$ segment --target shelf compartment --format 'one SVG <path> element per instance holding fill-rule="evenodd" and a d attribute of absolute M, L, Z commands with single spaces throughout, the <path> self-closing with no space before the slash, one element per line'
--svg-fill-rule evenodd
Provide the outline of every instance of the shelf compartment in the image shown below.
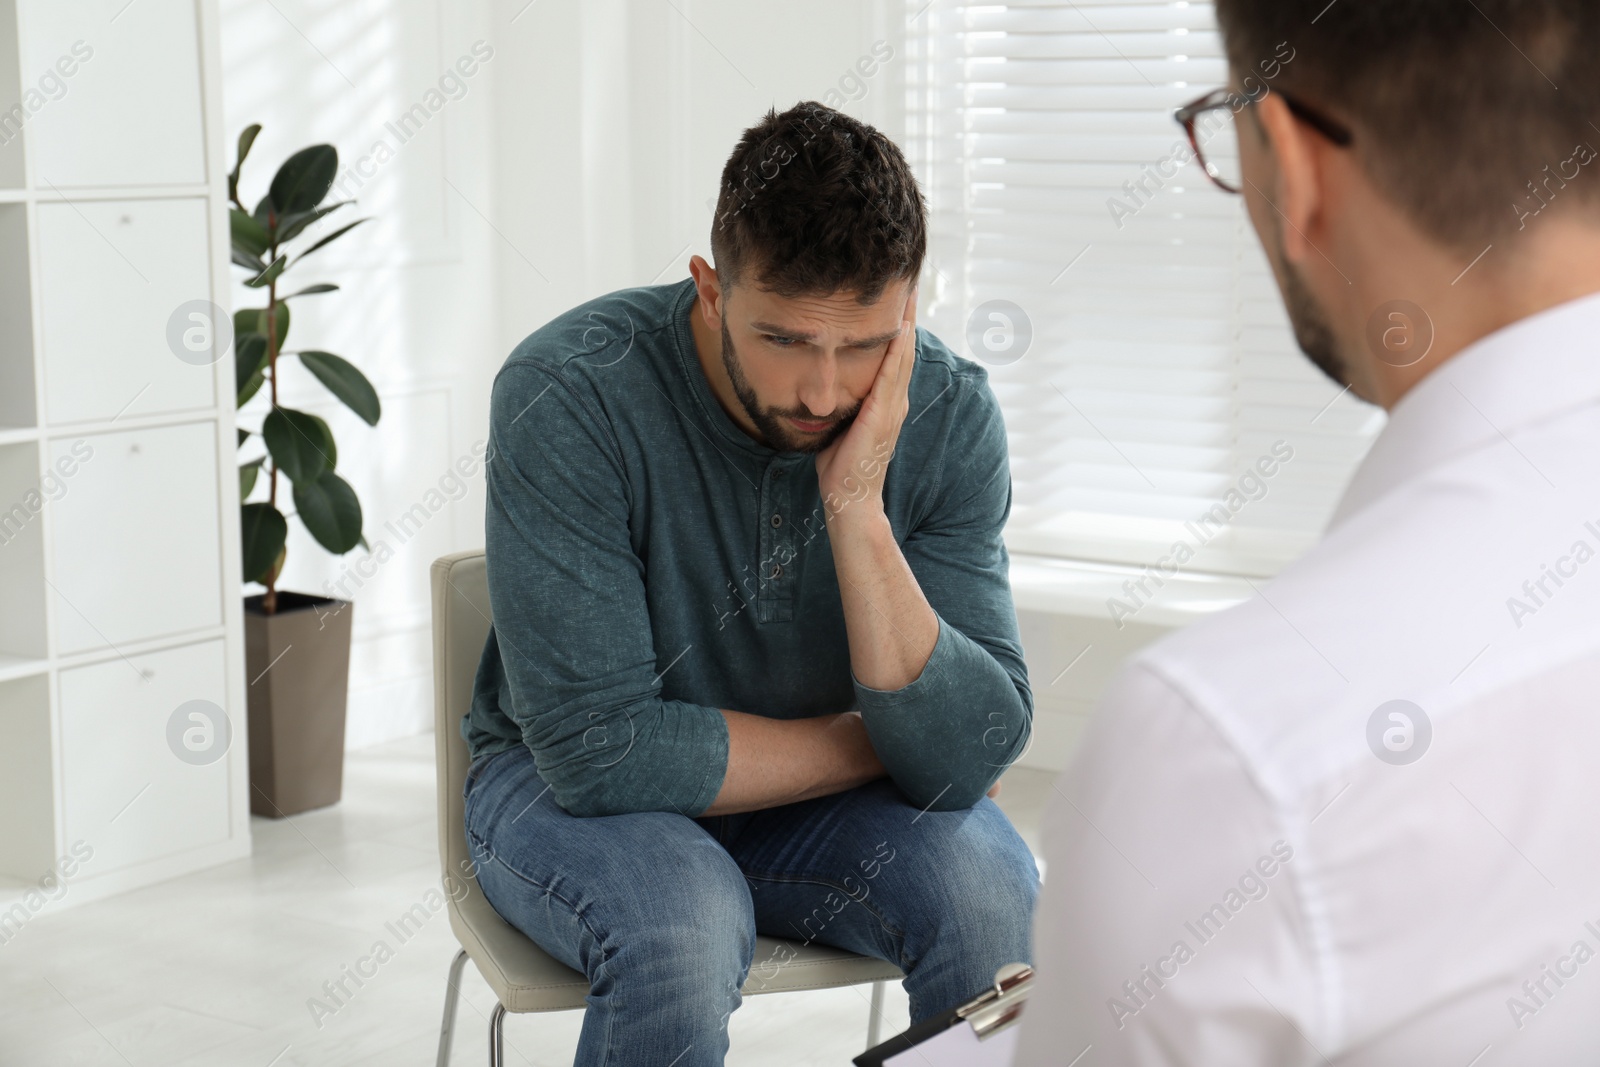
<path fill-rule="evenodd" d="M 47 423 L 55 426 L 215 407 L 215 363 L 193 363 L 178 356 L 169 339 L 175 316 L 196 302 L 212 299 L 206 200 L 199 198 L 38 203 L 39 311 Z"/>
<path fill-rule="evenodd" d="M 39 468 L 39 446 L 32 442 L 0 446 L 0 603 L 6 607 L 0 613 L 0 656 L 22 661 L 43 660 L 48 654 L 45 638 L 44 536 L 42 514 L 60 492 L 55 482 L 42 486 Z"/>
<path fill-rule="evenodd" d="M 35 383 L 27 211 L 25 203 L 0 203 L 0 430 L 35 427 L 36 422 Z"/>
<path fill-rule="evenodd" d="M 50 468 L 63 476 L 68 489 L 52 507 L 50 530 L 53 563 L 51 602 L 59 656 L 197 631 L 223 623 L 217 440 L 214 421 L 51 439 L 46 447 Z"/>
<path fill-rule="evenodd" d="M 55 861 L 54 787 L 48 675 L 41 674 L 0 682 L 0 810 L 6 813 L 0 829 L 0 876 L 30 884 L 42 876 Z"/>
<path fill-rule="evenodd" d="M 0 189 L 24 190 L 26 181 L 23 128 L 29 120 L 19 75 L 19 47 L 17 15 L 14 0 L 0 0 L 0 105 L 6 109 L 0 112 Z M 40 103 L 46 99 L 42 94 L 36 98 Z"/>
<path fill-rule="evenodd" d="M 95 850 L 88 876 L 225 841 L 229 835 L 229 748 L 243 740 L 243 724 L 227 724 L 220 733 L 212 719 L 185 717 L 185 706 L 200 701 L 219 709 L 226 706 L 225 650 L 222 641 L 209 641 L 60 672 L 64 841 L 85 841 Z M 206 729 L 205 740 L 215 751 L 181 753 L 185 730 Z"/>
<path fill-rule="evenodd" d="M 37 189 L 192 184 L 207 181 L 196 3 L 128 3 L 124 0 L 25 0 L 22 6 L 21 71 L 30 79 L 57 73 L 67 90 L 30 116 L 28 141 Z"/>

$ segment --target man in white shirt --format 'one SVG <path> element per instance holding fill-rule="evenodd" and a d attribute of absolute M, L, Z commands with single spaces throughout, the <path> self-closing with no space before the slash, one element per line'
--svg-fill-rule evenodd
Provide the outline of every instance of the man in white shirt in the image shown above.
<path fill-rule="evenodd" d="M 1588 0 L 1216 0 L 1236 94 L 1185 109 L 1213 179 L 1245 196 L 1304 351 L 1333 378 L 1389 412 L 1389 422 L 1343 496 L 1321 543 L 1246 602 L 1136 654 L 1108 689 L 1074 766 L 1058 780 L 1042 830 L 1047 874 L 1035 921 L 1036 987 L 1022 1019 L 1016 1065 L 1104 1065 L 1557 1067 L 1600 1064 L 1600 165 L 1600 7 Z M 1266 90 L 1243 79 L 1286 41 L 1295 52 Z M 1223 159 L 1212 130 L 1236 126 L 1239 162 Z"/>

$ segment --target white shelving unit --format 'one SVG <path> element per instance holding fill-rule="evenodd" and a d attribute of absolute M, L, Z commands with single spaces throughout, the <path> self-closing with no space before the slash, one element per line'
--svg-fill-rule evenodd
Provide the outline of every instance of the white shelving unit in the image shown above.
<path fill-rule="evenodd" d="M 0 938 L 37 911 L 124 891 L 247 855 L 250 850 L 232 349 L 211 364 L 178 358 L 169 342 L 169 319 L 186 302 L 209 299 L 227 311 L 230 278 L 226 177 L 234 152 L 223 131 L 216 0 L 0 0 Z M 226 713 L 231 741 L 206 752 L 203 732 L 186 749 L 171 740 L 179 707 L 206 700 Z M 65 858 L 73 873 L 55 883 Z M 178 734 L 198 722 L 182 715 Z"/>

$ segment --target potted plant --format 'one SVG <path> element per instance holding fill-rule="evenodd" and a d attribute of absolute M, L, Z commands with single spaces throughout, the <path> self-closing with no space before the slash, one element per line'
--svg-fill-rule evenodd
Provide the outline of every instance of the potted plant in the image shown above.
<path fill-rule="evenodd" d="M 338 156 L 332 145 L 314 145 L 291 155 L 276 172 L 266 193 L 249 212 L 239 198 L 240 170 L 262 126 L 253 124 L 240 133 L 236 165 L 228 178 L 232 262 L 250 273 L 244 285 L 265 292 L 267 306 L 236 311 L 234 318 L 237 403 L 241 407 L 265 387 L 272 403 L 257 432 L 239 428 L 240 449 L 261 443 L 265 451 L 239 467 L 241 501 L 247 500 L 264 476 L 265 499 L 241 504 L 243 580 L 263 584 L 265 592 L 245 599 L 249 737 L 252 813 L 278 818 L 337 802 L 341 792 L 351 627 L 350 603 L 333 598 L 282 590 L 276 585 L 285 561 L 288 524 L 280 494 L 280 473 L 288 482 L 294 514 L 321 546 L 338 555 L 364 544 L 361 507 L 354 489 L 336 472 L 337 448 L 330 428 L 323 418 L 279 404 L 279 376 L 295 356 L 299 365 L 369 425 L 376 425 L 382 412 L 378 396 L 366 377 L 348 361 L 324 350 L 283 348 L 291 327 L 290 300 L 337 291 L 338 285 L 319 282 L 280 296 L 279 285 L 285 272 L 368 219 L 359 219 L 311 241 L 307 229 L 353 200 L 324 204 L 337 172 Z M 285 246 L 303 237 L 312 242 L 291 257 Z"/>

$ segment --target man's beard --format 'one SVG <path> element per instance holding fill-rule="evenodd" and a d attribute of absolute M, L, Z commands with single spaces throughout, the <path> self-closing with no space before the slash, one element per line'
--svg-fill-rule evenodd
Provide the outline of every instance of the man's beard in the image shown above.
<path fill-rule="evenodd" d="M 820 434 L 801 436 L 793 432 L 779 418 L 789 416 L 806 422 L 821 421 L 805 408 L 790 411 L 774 408 L 764 408 L 741 368 L 725 319 L 721 328 L 721 353 L 723 363 L 735 393 L 746 413 L 769 446 L 778 451 L 815 453 L 823 451 L 847 431 L 859 412 L 861 401 L 833 423 L 828 430 Z"/>
<path fill-rule="evenodd" d="M 1279 276 L 1286 309 L 1298 346 L 1317 368 L 1342 389 L 1351 385 L 1345 360 L 1339 355 L 1337 338 L 1328 324 L 1328 318 L 1311 293 L 1298 269 L 1287 261 L 1282 245 L 1282 224 L 1280 220 L 1274 229 L 1273 265 Z"/>
<path fill-rule="evenodd" d="M 1327 322 L 1327 318 L 1310 293 L 1297 269 L 1293 265 L 1285 264 L 1285 279 L 1284 292 L 1286 308 L 1298 345 L 1306 356 L 1333 382 L 1344 388 L 1352 384 L 1347 374 L 1345 362 L 1338 352 L 1338 342 Z"/>

